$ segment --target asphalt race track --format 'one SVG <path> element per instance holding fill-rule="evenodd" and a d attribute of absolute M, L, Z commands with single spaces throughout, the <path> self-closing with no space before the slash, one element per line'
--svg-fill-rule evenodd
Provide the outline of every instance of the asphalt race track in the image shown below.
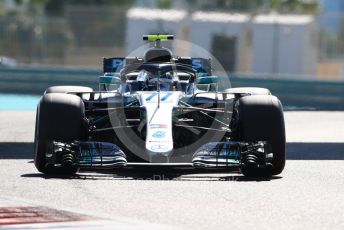
<path fill-rule="evenodd" d="M 26 229 L 28 225 L 20 225 L 20 219 L 10 225 L 2 225 L 7 222 L 3 214 L 6 207 L 33 207 L 47 213 L 55 213 L 55 218 L 68 218 L 66 222 L 38 224 L 31 223 L 30 227 L 42 227 L 47 228 L 59 226 L 60 228 L 121 229 L 232 229 L 344 229 L 344 112 L 285 112 L 287 131 L 287 167 L 281 175 L 268 179 L 246 178 L 235 172 L 194 171 L 186 169 L 142 168 L 95 172 L 82 171 L 74 178 L 49 178 L 37 172 L 32 162 L 34 125 L 35 113 L 19 111 L 0 111 L 0 228 L 17 228 Z"/>

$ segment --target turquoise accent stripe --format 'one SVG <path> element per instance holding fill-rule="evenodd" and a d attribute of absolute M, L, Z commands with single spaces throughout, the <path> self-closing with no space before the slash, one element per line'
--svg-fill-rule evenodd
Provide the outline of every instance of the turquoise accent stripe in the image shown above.
<path fill-rule="evenodd" d="M 99 83 L 104 84 L 120 84 L 121 82 L 120 78 L 119 77 L 109 76 L 100 76 L 99 79 Z"/>
<path fill-rule="evenodd" d="M 163 97 L 162 97 L 161 101 L 164 101 L 174 93 L 168 93 Z"/>
<path fill-rule="evenodd" d="M 208 76 L 208 73 L 196 73 L 196 76 L 197 78 L 204 77 Z"/>
<path fill-rule="evenodd" d="M 155 93 L 151 94 L 150 96 L 146 98 L 146 101 L 150 101 L 153 97 L 157 95 L 156 91 Z"/>
<path fill-rule="evenodd" d="M 196 79 L 196 82 L 199 84 L 208 84 L 217 83 L 218 79 L 218 77 L 216 76 L 208 76 L 204 77 L 200 77 Z"/>

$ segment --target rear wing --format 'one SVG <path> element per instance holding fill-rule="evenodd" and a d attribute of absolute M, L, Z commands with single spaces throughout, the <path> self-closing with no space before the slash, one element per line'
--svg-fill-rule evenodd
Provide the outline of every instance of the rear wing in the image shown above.
<path fill-rule="evenodd" d="M 135 57 L 126 57 L 128 58 L 120 57 L 112 57 L 110 58 L 103 58 L 103 73 L 115 73 L 120 72 L 121 69 L 126 65 L 139 63 L 143 63 L 143 59 L 142 59 Z"/>
<path fill-rule="evenodd" d="M 114 57 L 110 58 L 103 58 L 103 73 L 107 73 L 118 72 L 123 68 L 124 64 L 124 62 L 125 58 L 121 57 Z"/>
<path fill-rule="evenodd" d="M 121 69 L 126 65 L 144 63 L 143 59 L 142 58 L 132 57 L 126 57 L 128 58 L 120 57 L 113 57 L 109 58 L 103 58 L 103 73 L 113 73 L 120 72 Z M 172 60 L 173 61 L 179 64 L 183 64 L 192 66 L 193 70 L 194 68 L 198 74 L 205 74 L 211 76 L 212 74 L 211 59 L 201 58 L 182 57 L 178 57 Z"/>
<path fill-rule="evenodd" d="M 191 65 L 193 69 L 195 69 L 198 74 L 202 74 L 202 73 L 210 76 L 212 73 L 211 59 L 203 58 L 182 57 L 179 57 L 174 60 L 176 64 L 177 63 L 182 64 Z"/>

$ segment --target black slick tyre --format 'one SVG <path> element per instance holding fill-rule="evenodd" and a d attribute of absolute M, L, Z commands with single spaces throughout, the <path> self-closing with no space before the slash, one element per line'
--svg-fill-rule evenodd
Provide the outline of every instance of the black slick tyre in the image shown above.
<path fill-rule="evenodd" d="M 86 138 L 85 117 L 85 110 L 83 101 L 78 96 L 60 93 L 51 93 L 43 95 L 37 107 L 36 120 L 35 135 L 34 162 L 37 169 L 41 172 L 47 174 L 74 174 L 78 169 L 74 167 L 62 168 L 64 167 L 57 167 L 47 162 L 47 154 L 50 153 L 53 141 L 66 142 L 70 142 L 78 140 L 83 140 Z"/>
<path fill-rule="evenodd" d="M 245 96 L 240 98 L 237 103 L 236 108 L 238 115 L 238 124 L 236 128 L 236 135 L 238 140 L 245 142 L 265 141 L 269 149 L 269 152 L 273 153 L 272 163 L 272 167 L 260 168 L 242 167 L 242 173 L 246 176 L 270 176 L 279 174 L 284 170 L 286 159 L 286 152 L 285 147 L 286 143 L 285 126 L 282 106 L 277 97 L 270 95 L 254 95 L 250 96 Z"/>

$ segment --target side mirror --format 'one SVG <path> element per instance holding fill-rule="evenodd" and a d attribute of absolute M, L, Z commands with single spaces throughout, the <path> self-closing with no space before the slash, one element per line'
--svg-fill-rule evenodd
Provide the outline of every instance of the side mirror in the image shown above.
<path fill-rule="evenodd" d="M 218 82 L 218 77 L 216 76 L 203 76 L 205 77 L 200 77 L 196 78 L 196 82 L 194 83 L 199 84 L 213 84 Z"/>
<path fill-rule="evenodd" d="M 117 90 L 120 84 L 121 84 L 121 80 L 118 73 L 107 73 L 102 76 L 99 77 L 99 90 L 102 91 L 106 91 Z"/>
<path fill-rule="evenodd" d="M 196 86 L 199 90 L 208 92 L 211 91 L 217 91 L 217 87 L 218 77 L 216 76 L 202 76 L 204 77 L 200 77 L 196 78 Z"/>

